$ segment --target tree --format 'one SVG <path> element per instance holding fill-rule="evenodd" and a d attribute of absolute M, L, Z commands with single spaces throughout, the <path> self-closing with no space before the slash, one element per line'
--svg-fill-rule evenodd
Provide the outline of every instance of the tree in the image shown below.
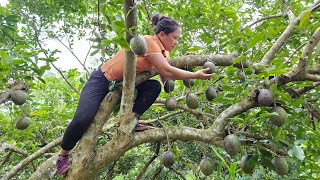
<path fill-rule="evenodd" d="M 129 108 L 132 104 L 134 85 L 157 75 L 155 71 L 134 75 L 134 63 L 127 67 L 125 72 L 132 75 L 126 77 L 123 83 L 122 98 L 121 93 L 117 88 L 106 96 L 95 118 L 94 122 L 74 150 L 72 166 L 65 179 L 89 179 L 96 176 L 117 176 L 114 172 L 122 171 L 133 172 L 121 168 L 121 164 L 142 168 L 135 175 L 140 178 L 145 175 L 150 178 L 167 176 L 161 174 L 163 167 L 156 162 L 161 151 L 172 150 L 178 158 L 178 165 L 168 169 L 182 179 L 186 176 L 203 176 L 196 168 L 203 156 L 211 157 L 219 163 L 212 176 L 230 178 L 245 177 L 245 171 L 236 166 L 242 155 L 253 154 L 250 164 L 257 164 L 252 176 L 258 178 L 276 178 L 276 174 L 272 159 L 279 156 L 284 157 L 289 164 L 289 172 L 285 178 L 310 178 L 319 176 L 319 141 L 319 93 L 320 77 L 319 54 L 320 48 L 319 9 L 320 1 L 297 1 L 293 2 L 279 1 L 255 1 L 251 4 L 244 4 L 244 1 L 167 1 L 139 1 L 131 10 L 131 6 L 120 1 L 97 2 L 85 1 L 45 1 L 22 1 L 16 0 L 10 2 L 12 10 L 21 18 L 21 22 L 29 25 L 25 31 L 34 47 L 42 49 L 40 37 L 61 39 L 66 35 L 70 41 L 69 47 L 72 51 L 72 39 L 76 37 L 73 30 L 78 28 L 82 37 L 86 29 L 97 29 L 91 39 L 94 44 L 92 54 L 100 53 L 102 57 L 109 58 L 120 46 L 128 49 L 128 41 L 131 36 L 130 32 L 142 34 L 151 33 L 148 21 L 149 17 L 157 12 L 170 15 L 181 23 L 184 33 L 179 48 L 171 54 L 173 58 L 169 61 L 173 66 L 194 70 L 201 67 L 207 61 L 213 62 L 218 68 L 216 75 L 210 80 L 200 82 L 196 80 L 196 85 L 188 89 L 184 87 L 182 82 L 175 82 L 176 90 L 170 94 L 162 93 L 157 103 L 164 104 L 168 97 L 175 96 L 179 103 L 176 110 L 169 112 L 162 106 L 155 105 L 143 117 L 146 123 L 154 123 L 160 127 L 139 133 L 120 133 L 114 125 L 120 122 L 120 129 L 127 130 L 130 124 L 124 124 L 122 120 L 130 118 Z M 138 147 L 148 148 L 147 143 L 166 142 L 162 145 L 156 144 L 155 153 L 145 153 L 152 156 L 149 161 L 138 155 L 145 163 L 132 165 L 121 158 Z M 12 177 L 26 166 L 59 144 L 60 138 L 57 138 L 22 161 L 4 175 L 4 180 Z M 44 179 L 53 176 L 55 155 L 39 165 L 29 179 Z M 227 134 L 234 134 L 241 138 L 241 152 L 232 157 L 225 152 L 224 139 Z M 200 108 L 191 109 L 184 105 L 185 92 L 197 92 L 201 103 Z M 282 107 L 288 115 L 284 125 L 279 127 L 269 120 L 281 114 L 272 107 Z M 218 89 L 218 96 L 211 101 L 207 101 L 202 93 L 210 85 Z M 264 92 L 267 88 L 274 97 L 269 104 L 258 102 Z M 76 93 L 80 87 L 75 88 L 64 73 L 60 72 L 61 76 Z M 50 53 L 45 60 L 53 66 L 54 53 Z M 55 22 L 63 22 L 62 28 L 57 30 L 53 27 Z M 114 109 L 120 102 L 122 108 L 118 116 Z M 108 175 L 99 173 L 108 167 Z M 196 55 L 182 55 L 192 50 Z M 128 52 L 127 59 L 135 58 Z M 136 27 L 137 16 L 140 21 Z M 203 143 L 198 151 L 199 142 Z M 50 52 L 45 49 L 38 52 Z M 186 140 L 196 142 L 189 144 Z M 30 82 L 36 81 L 32 77 Z"/>

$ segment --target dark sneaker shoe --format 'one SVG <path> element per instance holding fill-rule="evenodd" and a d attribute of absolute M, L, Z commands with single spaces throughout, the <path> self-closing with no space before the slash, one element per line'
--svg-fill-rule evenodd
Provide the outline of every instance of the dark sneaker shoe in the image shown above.
<path fill-rule="evenodd" d="M 143 125 L 139 123 L 135 126 L 134 130 L 137 131 L 144 131 L 150 129 L 150 127 L 145 125 Z"/>
<path fill-rule="evenodd" d="M 59 155 L 56 165 L 56 174 L 58 175 L 62 175 L 66 173 L 69 169 L 70 167 L 70 163 L 68 155 L 64 156 L 66 155 Z"/>

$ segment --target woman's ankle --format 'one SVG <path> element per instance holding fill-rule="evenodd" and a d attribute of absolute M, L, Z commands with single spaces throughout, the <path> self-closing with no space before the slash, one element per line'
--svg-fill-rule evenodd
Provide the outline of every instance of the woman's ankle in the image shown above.
<path fill-rule="evenodd" d="M 59 153 L 59 155 L 66 156 L 70 155 L 69 154 L 69 151 L 68 151 L 61 149 Z"/>

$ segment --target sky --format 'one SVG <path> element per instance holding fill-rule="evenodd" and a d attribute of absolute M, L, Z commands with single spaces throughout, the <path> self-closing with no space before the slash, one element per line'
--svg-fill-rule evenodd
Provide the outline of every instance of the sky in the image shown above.
<path fill-rule="evenodd" d="M 70 69 L 77 68 L 80 70 L 83 70 L 83 68 L 76 58 L 73 56 L 71 52 L 67 49 L 57 40 L 52 39 L 45 42 L 45 46 L 46 50 L 47 48 L 51 50 L 57 49 L 62 52 L 58 53 L 57 54 L 59 58 L 54 64 L 57 67 L 62 70 L 66 70 Z M 74 42 L 73 50 L 75 55 L 79 58 L 81 62 L 84 62 L 85 58 L 90 47 L 89 42 L 85 38 Z M 5 7 L 8 2 L 7 0 L 0 0 L 0 5 Z M 87 59 L 86 66 L 90 65 L 90 61 L 88 60 Z"/>

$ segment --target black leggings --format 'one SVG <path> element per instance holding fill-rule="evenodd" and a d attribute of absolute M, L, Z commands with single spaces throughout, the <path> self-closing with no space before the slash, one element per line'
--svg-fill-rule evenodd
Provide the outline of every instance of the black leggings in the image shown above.
<path fill-rule="evenodd" d="M 100 104 L 109 91 L 108 89 L 109 83 L 100 69 L 93 73 L 86 84 L 82 90 L 76 111 L 72 120 L 65 131 L 61 145 L 62 149 L 68 151 L 74 148 L 76 144 L 80 139 L 93 121 L 96 114 L 98 110 Z M 155 80 L 147 80 L 136 87 L 138 94 L 133 107 L 133 112 L 140 116 L 152 105 L 158 96 L 161 90 L 161 86 L 159 82 Z"/>

